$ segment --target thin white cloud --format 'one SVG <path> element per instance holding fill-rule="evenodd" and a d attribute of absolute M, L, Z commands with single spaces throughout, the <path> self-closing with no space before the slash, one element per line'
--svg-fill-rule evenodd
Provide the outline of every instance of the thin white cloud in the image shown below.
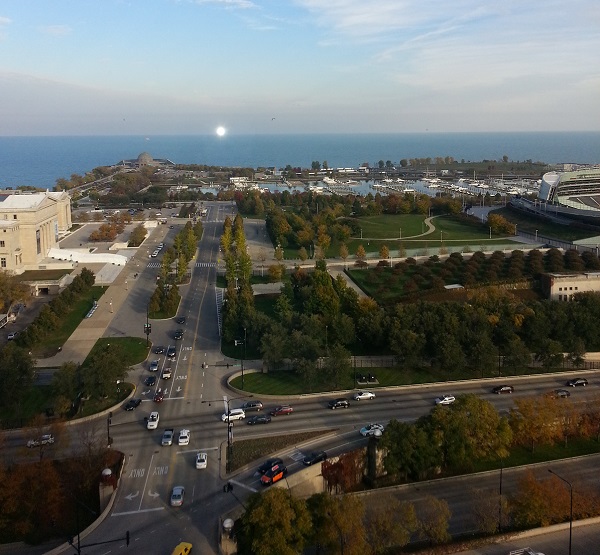
<path fill-rule="evenodd" d="M 0 27 L 8 25 L 13 22 L 12 21 L 10 18 L 2 16 L 0 16 Z"/>
<path fill-rule="evenodd" d="M 48 26 L 43 26 L 38 29 L 44 34 L 57 37 L 61 36 L 65 36 L 71 34 L 72 28 L 67 25 L 46 25 Z"/>
<path fill-rule="evenodd" d="M 213 5 L 222 6 L 228 8 L 239 8 L 244 9 L 253 8 L 257 7 L 255 3 L 249 0 L 192 0 L 193 3 L 200 5 Z"/>

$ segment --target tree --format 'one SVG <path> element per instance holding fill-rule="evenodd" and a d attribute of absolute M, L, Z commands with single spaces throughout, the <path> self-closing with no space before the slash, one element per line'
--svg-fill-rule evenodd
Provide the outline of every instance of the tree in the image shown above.
<path fill-rule="evenodd" d="M 350 359 L 351 353 L 340 344 L 336 343 L 330 350 L 330 352 L 325 364 L 325 372 L 330 382 L 337 389 L 341 388 L 345 376 L 348 377 L 351 373 L 352 368 Z"/>
<path fill-rule="evenodd" d="M 368 543 L 373 554 L 380 554 L 387 553 L 390 548 L 400 548 L 406 546 L 409 542 L 413 533 L 417 530 L 418 524 L 415 509 L 411 503 L 399 501 L 391 495 L 383 495 L 378 498 L 378 506 L 370 510 L 366 518 L 366 528 Z"/>
<path fill-rule="evenodd" d="M 344 262 L 344 267 L 346 267 L 346 261 L 349 255 L 348 247 L 347 247 L 345 243 L 341 243 L 339 251 L 340 257 Z"/>
<path fill-rule="evenodd" d="M 130 236 L 128 246 L 133 247 L 138 247 L 145 239 L 147 234 L 147 230 L 143 224 L 139 224 L 139 225 L 135 227 Z"/>
<path fill-rule="evenodd" d="M 311 519 L 304 500 L 294 498 L 287 490 L 280 488 L 272 488 L 263 494 L 254 494 L 249 498 L 246 511 L 236 523 L 236 535 L 238 539 L 238 554 L 243 555 L 271 555 L 275 553 L 283 555 L 294 555 L 302 551 L 310 534 L 312 526 Z"/>
<path fill-rule="evenodd" d="M 33 383 L 34 378 L 35 366 L 34 360 L 26 350 L 18 347 L 10 342 L 0 350 L 0 398 L 4 406 L 13 408 L 19 406 Z"/>
<path fill-rule="evenodd" d="M 358 261 L 363 262 L 365 261 L 366 257 L 366 252 L 363 246 L 359 245 L 356 252 L 356 257 Z"/>
<path fill-rule="evenodd" d="M 382 245 L 379 251 L 380 259 L 383 260 L 387 261 L 389 258 L 390 254 L 389 249 L 386 245 Z"/>
<path fill-rule="evenodd" d="M 419 536 L 433 544 L 438 544 L 448 542 L 451 538 L 448 531 L 451 514 L 448 504 L 444 499 L 437 499 L 431 496 L 426 496 L 417 506 Z"/>

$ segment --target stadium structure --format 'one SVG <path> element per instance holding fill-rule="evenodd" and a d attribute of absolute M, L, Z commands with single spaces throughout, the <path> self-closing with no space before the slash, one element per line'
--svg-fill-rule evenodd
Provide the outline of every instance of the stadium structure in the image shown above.
<path fill-rule="evenodd" d="M 543 175 L 537 199 L 532 200 L 517 196 L 511 199 L 510 204 L 516 208 L 522 210 L 563 223 L 574 221 L 600 226 L 600 167 L 596 167 L 564 172 L 551 171 Z"/>

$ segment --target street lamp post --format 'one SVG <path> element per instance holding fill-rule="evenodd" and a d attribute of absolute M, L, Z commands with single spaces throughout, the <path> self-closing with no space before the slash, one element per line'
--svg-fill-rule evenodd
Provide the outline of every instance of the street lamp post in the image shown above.
<path fill-rule="evenodd" d="M 538 238 L 538 231 L 536 228 L 535 233 L 535 239 L 537 242 Z"/>
<path fill-rule="evenodd" d="M 572 545 L 572 535 L 573 513 L 573 487 L 571 482 L 570 482 L 553 471 L 552 469 L 548 468 L 548 472 L 554 475 L 568 485 L 570 490 L 570 514 L 569 537 L 569 549 L 568 553 L 571 555 Z"/>
<path fill-rule="evenodd" d="M 230 469 L 231 461 L 233 453 L 233 422 L 228 419 L 227 420 L 227 444 L 226 467 L 226 472 L 229 473 Z M 226 414 L 229 415 L 230 413 L 230 401 L 236 400 L 244 398 L 243 396 L 230 398 L 224 395 L 223 399 L 211 400 L 203 400 L 201 404 L 207 403 L 210 407 L 211 403 L 223 401 L 226 407 Z M 248 396 L 252 398 L 252 395 Z"/>
<path fill-rule="evenodd" d="M 244 361 L 246 357 L 246 350 L 247 330 L 245 326 L 244 328 L 244 338 L 243 340 L 239 339 L 234 340 L 235 346 L 239 346 L 243 345 L 243 353 L 241 359 L 241 369 L 242 385 L 241 387 L 243 391 L 244 387 Z"/>
<path fill-rule="evenodd" d="M 110 436 L 110 428 L 112 417 L 112 412 L 110 412 L 108 413 L 107 422 L 107 444 L 109 448 L 112 444 L 112 440 Z"/>
<path fill-rule="evenodd" d="M 489 227 L 489 239 L 492 239 L 492 229 L 493 228 Z"/>

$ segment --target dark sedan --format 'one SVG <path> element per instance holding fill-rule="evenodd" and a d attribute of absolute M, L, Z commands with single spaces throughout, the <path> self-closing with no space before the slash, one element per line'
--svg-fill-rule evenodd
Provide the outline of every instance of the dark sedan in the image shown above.
<path fill-rule="evenodd" d="M 180 325 L 185 325 L 186 323 L 186 317 L 182 316 L 176 319 L 176 323 Z"/>
<path fill-rule="evenodd" d="M 153 351 L 156 354 L 161 354 L 165 353 L 165 348 L 162 346 L 158 346 L 154 348 Z"/>
<path fill-rule="evenodd" d="M 327 456 L 326 452 L 323 451 L 313 452 L 303 458 L 303 464 L 306 466 L 310 466 L 319 462 L 327 460 Z"/>
<path fill-rule="evenodd" d="M 588 380 L 584 378 L 578 378 L 570 380 L 566 383 L 567 386 L 574 387 L 580 386 L 584 387 L 588 385 Z"/>
<path fill-rule="evenodd" d="M 514 392 L 514 387 L 509 385 L 499 385 L 501 386 L 497 386 L 492 389 L 492 392 L 496 394 L 509 394 Z"/>
<path fill-rule="evenodd" d="M 278 458 L 272 458 L 265 461 L 260 467 L 259 465 L 258 471 L 260 474 L 264 474 L 273 467 L 277 465 L 282 465 L 283 463 L 282 459 Z"/>
<path fill-rule="evenodd" d="M 146 386 L 150 386 L 150 387 L 155 385 L 157 380 L 156 377 L 157 376 L 149 376 L 145 379 L 144 383 Z"/>
<path fill-rule="evenodd" d="M 136 409 L 141 403 L 141 399 L 131 399 L 124 405 L 124 409 L 127 411 L 131 411 Z"/>
<path fill-rule="evenodd" d="M 258 415 L 254 416 L 247 420 L 247 424 L 249 425 L 262 424 L 267 424 L 271 422 L 271 418 L 270 416 L 265 414 L 260 414 L 262 415 Z"/>
<path fill-rule="evenodd" d="M 177 329 L 174 333 L 173 337 L 175 340 L 179 340 L 183 339 L 184 331 L 183 329 Z"/>

